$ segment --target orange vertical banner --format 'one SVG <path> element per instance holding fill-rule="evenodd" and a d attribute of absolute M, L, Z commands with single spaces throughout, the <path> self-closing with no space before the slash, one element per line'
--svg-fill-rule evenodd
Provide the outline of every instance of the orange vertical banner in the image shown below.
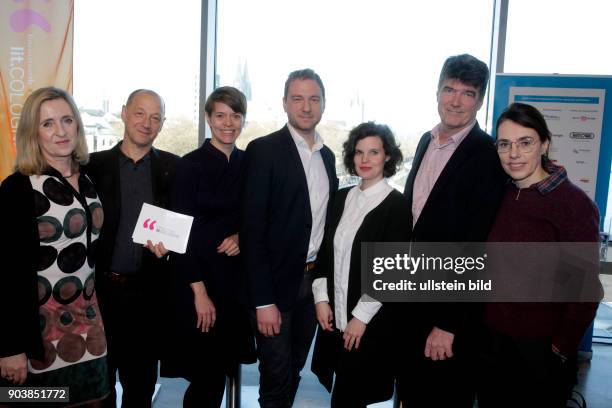
<path fill-rule="evenodd" d="M 24 102 L 31 91 L 44 86 L 52 85 L 72 92 L 73 33 L 74 21 L 74 0 L 1 0 L 0 5 L 0 181 L 12 173 L 15 154 L 15 134 Z"/>

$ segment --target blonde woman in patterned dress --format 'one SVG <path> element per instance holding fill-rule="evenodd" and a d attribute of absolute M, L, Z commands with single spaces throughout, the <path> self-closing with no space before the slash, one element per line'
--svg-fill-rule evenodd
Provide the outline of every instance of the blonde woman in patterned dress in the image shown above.
<path fill-rule="evenodd" d="M 0 244 L 4 254 L 0 276 L 0 324 L 2 328 L 0 339 L 0 386 L 69 387 L 69 399 L 62 405 L 96 407 L 109 394 L 106 360 L 106 340 L 94 289 L 94 248 L 103 220 L 103 210 L 90 179 L 80 171 L 80 166 L 87 162 L 88 156 L 82 120 L 71 96 L 63 90 L 49 87 L 36 90 L 27 99 L 23 107 L 16 135 L 16 171 L 2 182 L 0 189 L 0 213 L 3 218 Z"/>

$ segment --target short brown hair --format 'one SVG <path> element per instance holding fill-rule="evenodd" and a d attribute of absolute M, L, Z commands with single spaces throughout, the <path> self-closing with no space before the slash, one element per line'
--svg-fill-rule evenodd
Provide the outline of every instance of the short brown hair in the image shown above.
<path fill-rule="evenodd" d="M 223 103 L 231 108 L 236 113 L 242 114 L 243 118 L 246 118 L 247 108 L 247 103 L 245 95 L 239 89 L 229 86 L 224 86 L 216 89 L 210 94 L 205 103 L 204 110 L 209 116 L 212 115 L 215 103 Z"/>
<path fill-rule="evenodd" d="M 296 80 L 312 80 L 316 82 L 321 90 L 321 94 L 324 101 L 325 99 L 325 88 L 321 79 L 319 75 L 313 70 L 309 68 L 297 70 L 290 73 L 285 83 L 284 91 L 284 95 L 283 99 L 286 100 L 288 95 L 289 87 L 292 82 Z"/>
<path fill-rule="evenodd" d="M 83 123 L 76 105 L 69 93 L 64 90 L 53 87 L 46 87 L 33 91 L 27 98 L 23 106 L 16 134 L 16 155 L 15 170 L 25 175 L 40 175 L 49 166 L 41 152 L 38 141 L 38 130 L 40 119 L 40 109 L 42 104 L 47 101 L 58 99 L 62 99 L 67 102 L 71 109 L 77 124 L 77 130 L 76 145 L 72 155 L 73 165 L 80 164 L 86 164 L 88 160 L 88 150 L 85 136 Z"/>

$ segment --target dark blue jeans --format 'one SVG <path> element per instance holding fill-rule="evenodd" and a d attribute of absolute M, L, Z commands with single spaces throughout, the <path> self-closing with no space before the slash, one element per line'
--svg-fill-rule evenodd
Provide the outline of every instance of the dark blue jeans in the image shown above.
<path fill-rule="evenodd" d="M 264 408 L 284 408 L 292 406 L 300 381 L 300 373 L 305 364 L 317 325 L 312 290 L 312 276 L 311 271 L 305 274 L 298 293 L 298 297 L 291 311 L 281 312 L 282 321 L 279 335 L 272 337 L 264 337 L 258 332 L 255 311 L 251 311 L 251 321 L 256 334 L 257 352 L 259 363 L 260 380 L 259 399 L 260 406 Z"/>

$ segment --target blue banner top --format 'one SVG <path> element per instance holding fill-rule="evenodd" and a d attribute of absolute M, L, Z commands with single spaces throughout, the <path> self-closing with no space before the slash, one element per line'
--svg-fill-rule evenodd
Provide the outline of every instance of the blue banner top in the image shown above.
<path fill-rule="evenodd" d="M 599 104 L 599 97 L 590 97 L 568 96 L 561 96 L 539 95 L 515 95 L 515 102 L 537 102 L 560 103 L 585 104 Z"/>

